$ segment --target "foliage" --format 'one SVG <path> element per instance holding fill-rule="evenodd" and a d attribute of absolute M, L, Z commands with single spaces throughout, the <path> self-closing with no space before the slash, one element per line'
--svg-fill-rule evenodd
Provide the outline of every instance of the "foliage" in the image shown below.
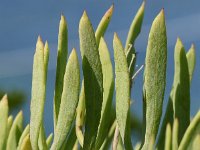
<path fill-rule="evenodd" d="M 17 115 L 14 120 L 8 113 L 9 109 L 7 96 L 5 95 L 0 102 L 0 150 L 26 150 L 30 149 L 37 150 L 44 150 L 49 149 L 53 150 L 76 149 L 80 147 L 84 150 L 108 149 L 112 145 L 112 150 L 121 149 L 139 149 L 146 150 L 150 149 L 167 150 L 174 150 L 197 149 L 200 142 L 200 112 L 198 112 L 190 122 L 190 86 L 195 66 L 195 48 L 193 44 L 190 49 L 186 54 L 183 44 L 178 37 L 174 53 L 175 70 L 174 73 L 174 80 L 163 122 L 161 124 L 162 108 L 166 83 L 167 51 L 167 39 L 164 10 L 162 9 L 159 14 L 155 17 L 149 35 L 145 63 L 143 91 L 143 131 L 141 144 L 139 143 L 133 148 L 131 137 L 131 132 L 132 124 L 137 118 L 133 118 L 130 113 L 132 80 L 133 81 L 135 77 L 135 67 L 136 57 L 135 41 L 141 30 L 144 14 L 145 2 L 143 2 L 131 24 L 126 43 L 125 49 L 117 33 L 114 33 L 113 43 L 115 68 L 112 66 L 110 53 L 106 42 L 103 37 L 111 19 L 114 7 L 113 4 L 104 15 L 95 31 L 85 10 L 80 20 L 79 28 L 80 50 L 82 58 L 83 82 L 80 81 L 80 67 L 77 52 L 73 49 L 67 60 L 68 50 L 68 35 L 67 24 L 63 14 L 60 21 L 58 42 L 57 65 L 54 98 L 54 134 L 51 134 L 47 137 L 45 133 L 44 118 L 44 110 L 46 95 L 47 74 L 49 57 L 49 50 L 48 43 L 43 44 L 41 37 L 39 36 L 37 41 L 33 64 L 32 89 L 30 124 L 23 128 L 23 115 L 21 111 Z M 116 108 L 112 110 L 112 104 L 116 101 Z M 136 124 L 136 128 L 140 129 L 141 125 Z"/>

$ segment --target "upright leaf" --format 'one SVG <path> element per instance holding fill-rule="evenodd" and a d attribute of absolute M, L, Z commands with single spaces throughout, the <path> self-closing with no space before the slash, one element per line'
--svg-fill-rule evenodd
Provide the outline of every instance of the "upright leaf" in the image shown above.
<path fill-rule="evenodd" d="M 82 129 L 84 125 L 85 113 L 85 98 L 84 83 L 84 79 L 82 82 L 81 90 L 79 98 L 79 100 L 76 113 L 76 135 L 80 145 L 81 145 L 82 148 L 83 146 L 83 141 L 84 139 Z"/>
<path fill-rule="evenodd" d="M 165 137 L 165 150 L 171 150 L 172 144 L 172 132 L 170 124 L 167 124 L 166 132 Z"/>
<path fill-rule="evenodd" d="M 83 149 L 85 149 L 89 150 L 93 148 L 94 148 L 99 124 L 101 115 L 101 109 L 103 98 L 103 81 L 102 68 L 99 56 L 99 54 L 96 42 L 94 31 L 91 24 L 86 12 L 84 12 L 82 17 L 81 18 L 79 26 L 80 49 L 81 51 L 82 59 L 82 63 L 84 79 L 85 98 L 86 104 L 86 116 L 85 131 Z"/>
<path fill-rule="evenodd" d="M 16 150 L 18 145 L 19 140 L 23 130 L 23 115 L 21 110 L 17 115 L 14 121 L 9 134 L 7 142 L 6 150 Z"/>
<path fill-rule="evenodd" d="M 173 123 L 172 138 L 172 150 L 177 150 L 178 148 L 178 142 L 179 128 L 179 123 L 177 118 L 176 118 Z"/>
<path fill-rule="evenodd" d="M 106 136 L 109 131 L 109 127 L 111 111 L 112 102 L 114 87 L 114 81 L 112 65 L 108 48 L 104 39 L 102 38 L 101 38 L 99 46 L 99 50 L 100 60 L 102 65 L 103 77 L 103 90 L 104 88 L 103 95 L 103 99 L 102 106 L 100 123 L 98 128 L 98 132 L 96 142 L 96 149 L 99 149 L 101 146 Z"/>
<path fill-rule="evenodd" d="M 1 99 L 0 104 L 0 150 L 4 150 L 6 146 L 7 133 L 8 129 L 7 131 L 8 122 L 7 119 L 8 121 L 8 113 L 9 109 L 8 106 L 8 102 L 7 95 L 6 95 Z"/>
<path fill-rule="evenodd" d="M 142 25 L 144 14 L 145 5 L 145 1 L 144 1 L 137 12 L 137 14 L 135 16 L 129 29 L 128 35 L 126 40 L 125 51 L 126 55 L 127 53 L 127 59 L 128 65 L 130 69 L 130 77 L 132 77 L 134 70 L 136 59 L 135 55 L 135 51 L 134 47 L 135 41 L 138 36 L 140 33 Z"/>
<path fill-rule="evenodd" d="M 171 127 L 173 125 L 174 117 L 178 118 L 180 124 L 179 125 L 179 143 L 186 129 L 189 124 L 190 116 L 190 89 L 189 85 L 191 81 L 193 73 L 194 65 L 192 65 L 191 72 L 188 71 L 188 63 L 193 64 L 194 60 L 193 50 L 190 50 L 187 55 L 191 57 L 186 58 L 186 56 L 184 48 L 182 43 L 180 39 L 178 37 L 176 44 L 174 54 L 174 65 L 175 63 L 174 72 L 174 79 L 168 102 L 167 107 L 162 124 L 161 129 L 159 136 L 157 145 L 158 149 L 162 150 L 164 147 L 165 131 L 167 123 L 170 123 Z M 191 76 L 189 80 L 189 72 Z"/>
<path fill-rule="evenodd" d="M 95 33 L 96 41 L 97 46 L 98 46 L 100 41 L 101 37 L 103 37 L 106 30 L 112 17 L 114 6 L 113 4 L 107 11 L 102 18 L 97 28 Z"/>
<path fill-rule="evenodd" d="M 179 144 L 186 130 L 190 123 L 190 83 L 188 67 L 187 60 L 184 48 L 182 43 L 180 39 L 178 37 L 177 42 L 175 48 L 175 72 L 174 88 L 173 101 L 174 117 L 178 119 L 179 123 L 179 129 L 178 134 L 179 132 L 178 140 L 178 144 Z"/>
<path fill-rule="evenodd" d="M 53 138 L 53 133 L 51 133 L 47 138 L 46 142 L 48 150 L 49 149 L 50 149 Z"/>
<path fill-rule="evenodd" d="M 28 124 L 22 133 L 19 140 L 18 144 L 18 148 L 16 149 L 21 150 L 21 147 L 24 139 L 28 134 L 29 136 L 30 130 L 30 125 Z"/>
<path fill-rule="evenodd" d="M 196 62 L 195 47 L 193 43 L 191 47 L 189 50 L 186 55 L 188 64 L 189 75 L 190 77 L 190 82 L 191 82 L 195 67 Z"/>
<path fill-rule="evenodd" d="M 179 147 L 179 150 L 183 150 L 187 149 L 192 145 L 194 141 L 196 136 L 198 136 L 199 133 L 200 135 L 200 111 L 198 111 L 198 112 L 192 120 L 183 137 Z"/>
<path fill-rule="evenodd" d="M 30 128 L 30 136 L 31 144 L 33 149 L 36 150 L 38 149 L 38 141 L 41 125 L 43 121 L 43 116 L 45 99 L 46 87 L 46 77 L 44 61 L 44 46 L 42 41 L 40 37 L 38 37 L 38 40 L 36 46 L 36 50 L 34 56 L 33 67 L 32 84 L 32 88 L 31 107 Z"/>
<path fill-rule="evenodd" d="M 66 65 L 67 56 L 68 48 L 68 33 L 66 21 L 64 16 L 62 14 L 59 27 L 58 42 L 57 60 L 56 73 L 55 89 L 54 96 L 54 132 L 56 129 L 56 125 L 57 123 L 60 106 L 61 101 L 61 97 L 63 89 L 63 83 Z"/>
<path fill-rule="evenodd" d="M 21 150 L 32 150 L 30 138 L 30 137 L 29 133 L 23 140 L 22 143 Z"/>
<path fill-rule="evenodd" d="M 114 35 L 113 43 L 114 53 L 115 69 L 115 73 L 116 79 L 115 77 L 116 95 L 116 114 L 117 124 L 118 124 L 121 137 L 126 149 L 132 149 L 130 133 L 130 82 L 128 66 L 126 59 L 126 58 L 122 44 L 116 33 Z"/>
<path fill-rule="evenodd" d="M 167 53 L 167 43 L 166 28 L 165 23 L 164 10 L 161 10 L 161 11 L 158 15 L 153 22 L 149 35 L 147 49 L 145 62 L 144 81 L 143 92 L 144 98 L 143 100 L 144 104 L 143 104 L 145 128 L 144 130 L 145 135 L 142 148 L 143 150 L 148 149 L 150 143 L 150 139 L 152 138 L 156 138 L 159 126 L 162 113 L 162 107 L 164 96 L 166 80 L 166 75 Z"/>
<path fill-rule="evenodd" d="M 40 129 L 39 137 L 38 142 L 38 144 L 39 150 L 47 150 L 46 137 L 44 126 L 43 122 Z"/>
<path fill-rule="evenodd" d="M 56 130 L 52 147 L 51 149 L 53 150 L 56 149 L 60 149 L 66 138 L 69 133 L 75 114 L 78 101 L 79 92 L 80 84 L 80 72 L 78 58 L 77 54 L 75 49 L 73 49 L 69 57 L 68 62 L 66 68 L 66 72 L 64 76 L 63 92 L 62 94 L 60 108 L 58 119 L 56 127 Z"/>

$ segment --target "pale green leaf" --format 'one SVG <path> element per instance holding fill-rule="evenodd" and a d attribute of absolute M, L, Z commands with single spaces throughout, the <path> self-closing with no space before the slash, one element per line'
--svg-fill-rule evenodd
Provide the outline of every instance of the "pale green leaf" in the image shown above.
<path fill-rule="evenodd" d="M 78 101 L 79 92 L 80 86 L 80 70 L 79 66 L 78 57 L 75 49 L 73 49 L 69 57 L 68 62 L 66 68 L 66 72 L 64 76 L 63 91 L 61 99 L 60 109 L 58 117 L 57 125 L 56 126 L 56 130 L 52 147 L 51 148 L 52 150 L 59 149 L 61 148 L 67 136 L 68 135 L 74 119 L 77 105 Z"/>
<path fill-rule="evenodd" d="M 168 123 L 167 125 L 165 137 L 165 150 L 171 150 L 172 144 L 172 134 L 171 125 Z"/>
<path fill-rule="evenodd" d="M 57 60 L 56 73 L 55 89 L 54 96 L 54 133 L 56 129 L 56 127 L 60 106 L 62 93 L 63 89 L 63 83 L 66 66 L 67 57 L 68 49 L 68 31 L 66 21 L 64 16 L 62 14 L 60 21 L 59 27 L 58 42 Z"/>
<path fill-rule="evenodd" d="M 176 118 L 173 123 L 172 138 L 172 150 L 177 150 L 178 148 L 178 143 L 179 129 L 179 123 L 177 118 Z"/>
<path fill-rule="evenodd" d="M 16 150 L 18 145 L 19 140 L 23 130 L 23 114 L 21 110 L 17 115 L 10 130 L 10 131 L 7 142 L 6 150 Z"/>
<path fill-rule="evenodd" d="M 83 146 L 83 138 L 84 140 L 82 129 L 84 125 L 85 117 L 85 98 L 84 83 L 84 79 L 82 82 L 81 90 L 79 98 L 79 100 L 76 112 L 77 112 L 76 115 L 76 135 L 78 139 L 79 143 L 81 146 L 82 148 Z"/>
<path fill-rule="evenodd" d="M 7 131 L 8 125 L 8 110 L 9 112 L 8 103 L 7 95 L 6 95 L 1 99 L 0 104 L 0 150 L 4 150 L 6 145 L 7 134 L 8 130 Z"/>
<path fill-rule="evenodd" d="M 28 135 L 25 135 L 27 136 L 23 139 L 21 147 L 21 150 L 32 150 L 30 138 L 30 137 L 29 133 Z"/>
<path fill-rule="evenodd" d="M 165 23 L 164 10 L 161 10 L 161 11 L 154 20 L 149 35 L 147 49 L 145 63 L 144 79 L 143 94 L 144 98 L 143 99 L 144 105 L 143 103 L 144 123 L 144 133 L 145 133 L 143 141 L 143 145 L 142 149 L 145 150 L 149 148 L 150 144 L 150 139 L 156 138 L 159 126 L 162 113 L 162 107 L 164 96 L 166 80 L 166 75 L 167 53 L 167 43 L 166 28 Z"/>
<path fill-rule="evenodd" d="M 106 136 L 109 131 L 109 127 L 111 111 L 112 102 L 114 87 L 114 79 L 113 74 L 112 63 L 110 57 L 109 51 L 105 41 L 103 38 L 101 38 L 99 46 L 99 50 L 100 60 L 102 65 L 103 77 L 103 90 L 104 88 L 103 95 L 103 99 L 101 113 L 101 117 L 97 135 L 95 149 L 99 149 L 101 146 Z"/>
<path fill-rule="evenodd" d="M 50 149 L 52 141 L 53 141 L 53 133 L 51 133 L 47 138 L 46 140 L 47 148 Z"/>
<path fill-rule="evenodd" d="M 24 138 L 29 134 L 30 130 L 30 125 L 28 124 L 25 128 L 20 137 L 18 144 L 18 148 L 16 149 L 21 150 L 21 148 Z"/>
<path fill-rule="evenodd" d="M 186 55 L 188 64 L 189 75 L 190 77 L 190 82 L 191 82 L 193 75 L 196 63 L 196 60 L 195 47 L 193 43 L 191 47 L 189 50 Z"/>
<path fill-rule="evenodd" d="M 94 148 L 99 124 L 101 115 L 101 109 L 103 98 L 103 81 L 102 68 L 99 56 L 99 54 L 93 29 L 90 21 L 86 13 L 87 12 L 84 12 L 82 17 L 81 18 L 79 26 L 80 49 L 81 50 L 82 60 L 82 64 L 84 80 L 85 97 L 86 109 L 86 116 L 85 131 L 83 149 L 88 150 Z"/>
<path fill-rule="evenodd" d="M 135 55 L 135 51 L 134 47 L 135 41 L 138 36 L 140 33 L 141 29 L 144 16 L 145 5 L 145 1 L 144 1 L 137 12 L 137 14 L 135 16 L 129 29 L 127 39 L 126 38 L 125 52 L 127 55 L 127 59 L 128 65 L 130 69 L 130 77 L 132 77 L 134 70 L 136 59 Z"/>
<path fill-rule="evenodd" d="M 40 128 L 40 131 L 39 135 L 38 144 L 39 150 L 47 150 L 46 137 L 44 126 L 43 122 Z"/>
<path fill-rule="evenodd" d="M 128 66 L 126 59 L 126 58 L 122 44 L 116 33 L 114 34 L 113 45 L 114 53 L 115 69 L 115 73 L 116 79 L 115 77 L 116 95 L 116 114 L 117 124 L 118 124 L 121 137 L 126 149 L 132 149 L 131 143 L 130 130 L 130 82 Z"/>
<path fill-rule="evenodd" d="M 112 5 L 107 11 L 102 18 L 96 30 L 95 34 L 97 46 L 98 46 L 100 41 L 101 37 L 103 37 L 105 32 L 106 32 L 106 30 L 112 17 L 114 5 Z"/>
<path fill-rule="evenodd" d="M 200 135 L 200 111 L 198 111 L 198 112 L 192 120 L 183 137 L 179 147 L 179 150 L 184 150 L 188 148 L 189 148 L 190 144 L 191 146 L 195 138 L 199 133 Z"/>
<path fill-rule="evenodd" d="M 44 46 L 42 41 L 40 37 L 38 37 L 38 40 L 36 46 L 36 50 L 34 56 L 33 68 L 32 83 L 32 88 L 31 107 L 30 128 L 30 137 L 31 143 L 33 150 L 37 150 L 38 148 L 38 141 L 41 125 L 43 121 L 43 116 L 45 99 L 46 89 L 46 77 L 44 61 Z"/>

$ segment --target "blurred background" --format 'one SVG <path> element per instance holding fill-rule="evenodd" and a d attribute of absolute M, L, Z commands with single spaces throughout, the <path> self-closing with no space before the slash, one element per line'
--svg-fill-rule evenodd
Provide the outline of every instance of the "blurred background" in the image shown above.
<path fill-rule="evenodd" d="M 50 57 L 48 73 L 47 89 L 44 119 L 45 119 L 45 127 L 47 134 L 53 131 L 53 102 L 55 75 L 57 50 L 57 40 L 60 15 L 64 14 L 68 24 L 69 46 L 69 54 L 74 46 L 76 48 L 80 58 L 78 28 L 80 18 L 84 10 L 86 10 L 95 30 L 101 18 L 107 9 L 114 3 L 114 11 L 112 19 L 105 36 L 111 55 L 113 62 L 113 52 L 112 43 L 113 33 L 117 32 L 125 45 L 125 42 L 128 30 L 137 10 L 141 4 L 142 0 L 116 1 L 100 0 L 96 1 L 88 0 L 87 1 L 69 0 L 62 1 L 46 0 L 41 1 L 37 0 L 33 1 L 21 0 L 19 1 L 0 1 L 0 97 L 6 92 L 8 95 L 11 114 L 15 115 L 22 108 L 25 119 L 25 124 L 29 123 L 30 109 L 32 71 L 33 54 L 35 50 L 35 46 L 38 35 L 42 36 L 43 41 L 48 40 L 50 47 Z M 136 70 L 144 63 L 148 36 L 152 21 L 163 7 L 165 11 L 167 29 L 168 43 L 168 52 L 167 83 L 164 104 L 164 113 L 173 81 L 174 65 L 174 48 L 177 37 L 181 38 L 187 51 L 194 42 L 196 49 L 196 68 L 191 88 L 191 118 L 200 108 L 200 23 L 200 0 L 147 0 L 145 13 L 142 30 L 135 47 L 138 54 Z M 139 123 L 142 119 L 142 95 L 143 73 L 141 72 L 136 78 L 131 92 L 133 101 L 131 108 L 132 113 L 139 118 Z"/>

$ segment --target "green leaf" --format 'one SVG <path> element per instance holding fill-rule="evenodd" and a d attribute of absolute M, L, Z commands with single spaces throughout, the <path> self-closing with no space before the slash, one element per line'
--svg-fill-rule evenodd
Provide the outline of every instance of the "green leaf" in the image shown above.
<path fill-rule="evenodd" d="M 32 89 L 31 108 L 30 127 L 30 137 L 31 143 L 33 150 L 37 150 L 38 148 L 38 140 L 41 126 L 43 122 L 43 116 L 45 99 L 46 91 L 46 75 L 44 61 L 44 46 L 42 41 L 40 37 L 38 37 L 38 40 L 36 46 L 36 50 L 34 56 L 33 68 L 32 83 Z"/>
<path fill-rule="evenodd" d="M 187 60 L 184 48 L 182 43 L 180 39 L 178 37 L 177 42 L 175 48 L 175 77 L 173 86 L 174 86 L 173 102 L 174 116 L 174 117 L 178 119 L 179 123 L 179 127 L 178 131 L 179 135 L 178 140 L 178 144 L 179 144 L 186 130 L 190 123 L 190 83 L 188 67 Z"/>
<path fill-rule="evenodd" d="M 66 138 L 69 133 L 70 129 L 72 125 L 73 120 L 75 116 L 76 109 L 78 101 L 79 92 L 80 86 L 80 72 L 78 58 L 77 54 L 75 49 L 73 49 L 69 57 L 68 62 L 66 68 L 66 72 L 64 76 L 63 92 L 62 94 L 60 108 L 58 119 L 56 127 L 56 130 L 52 147 L 50 148 L 53 149 L 60 149 Z"/>
<path fill-rule="evenodd" d="M 38 144 L 39 150 L 47 150 L 46 137 L 45 133 L 44 124 L 42 123 L 40 130 L 39 139 L 38 140 Z"/>
<path fill-rule="evenodd" d="M 76 145 L 77 138 L 76 135 L 75 126 L 75 122 L 73 122 L 73 125 L 67 138 L 62 146 L 61 150 L 72 150 L 74 146 L 75 145 Z"/>
<path fill-rule="evenodd" d="M 11 114 L 8 118 L 7 126 L 7 130 L 6 141 L 7 143 L 8 136 L 10 132 L 11 126 L 12 128 L 13 120 L 13 116 Z M 6 145 L 5 144 L 5 146 L 6 146 Z"/>
<path fill-rule="evenodd" d="M 44 63 L 45 73 L 45 77 L 47 81 L 47 79 L 48 65 L 49 59 L 49 48 L 47 40 L 45 43 L 44 50 Z"/>
<path fill-rule="evenodd" d="M 193 43 L 191 47 L 189 50 L 186 55 L 188 64 L 189 75 L 190 77 L 190 82 L 191 82 L 193 75 L 196 63 L 196 60 L 195 47 Z"/>
<path fill-rule="evenodd" d="M 9 150 L 16 150 L 18 145 L 19 140 L 23 130 L 23 114 L 21 110 L 17 115 L 10 130 L 9 136 L 8 137 L 6 149 Z"/>
<path fill-rule="evenodd" d="M 101 146 L 106 136 L 109 131 L 109 127 L 111 111 L 112 102 L 114 87 L 114 81 L 112 65 L 108 48 L 104 39 L 102 38 L 101 38 L 99 46 L 99 50 L 100 60 L 102 65 L 103 77 L 103 90 L 104 88 L 103 95 L 103 99 L 101 113 L 101 117 L 96 140 L 95 149 L 99 149 Z"/>
<path fill-rule="evenodd" d="M 18 148 L 16 149 L 21 150 L 22 144 L 25 137 L 29 134 L 30 130 L 30 125 L 28 124 L 22 133 L 19 140 L 18 144 Z"/>
<path fill-rule="evenodd" d="M 51 133 L 47 138 L 46 142 L 47 146 L 47 149 L 50 149 L 52 141 L 53 141 L 53 133 Z"/>
<path fill-rule="evenodd" d="M 86 104 L 86 118 L 85 131 L 83 149 L 85 149 L 89 150 L 93 148 L 94 148 L 99 124 L 101 115 L 101 109 L 103 98 L 103 81 L 102 68 L 99 56 L 99 54 L 93 29 L 90 21 L 86 13 L 87 12 L 84 12 L 82 17 L 81 18 L 79 26 L 80 49 L 81 51 L 82 59 L 82 63 L 84 79 L 85 98 Z"/>
<path fill-rule="evenodd" d="M 198 150 L 200 146 L 200 134 L 198 134 L 194 139 L 194 140 L 191 147 L 189 148 L 192 150 Z"/>
<path fill-rule="evenodd" d="M 127 59 L 128 65 L 130 69 L 130 77 L 132 77 L 134 70 L 136 59 L 135 55 L 135 51 L 134 47 L 135 41 L 138 36 L 140 33 L 141 29 L 144 16 L 145 5 L 145 1 L 144 1 L 137 12 L 137 14 L 135 16 L 129 29 L 128 35 L 126 40 L 125 51 L 126 55 L 127 53 Z M 131 48 L 130 46 L 131 44 Z"/>
<path fill-rule="evenodd" d="M 167 43 L 166 28 L 165 23 L 164 10 L 161 10 L 161 11 L 154 20 L 149 35 L 147 49 L 145 63 L 144 80 L 143 93 L 144 99 L 143 97 L 144 123 L 144 129 L 145 133 L 142 150 L 148 149 L 150 142 L 151 137 L 152 139 L 156 138 L 159 126 L 162 113 L 162 107 L 164 96 L 166 80 L 166 75 L 167 53 Z"/>
<path fill-rule="evenodd" d="M 85 98 L 84 83 L 84 79 L 82 82 L 81 90 L 79 98 L 78 107 L 77 105 L 76 124 L 76 135 L 78 139 L 79 143 L 81 146 L 82 148 L 83 146 L 83 141 L 84 139 L 82 129 L 84 125 L 85 117 Z"/>
<path fill-rule="evenodd" d="M 176 118 L 173 123 L 172 138 L 172 150 L 177 150 L 178 148 L 178 142 L 179 128 L 179 123 L 177 118 Z"/>
<path fill-rule="evenodd" d="M 168 123 L 167 125 L 165 137 L 165 150 L 171 150 L 172 142 L 172 134 L 171 125 Z"/>
<path fill-rule="evenodd" d="M 174 60 L 175 64 L 174 73 L 174 79 L 172 88 L 170 94 L 167 107 L 165 114 L 164 119 L 162 123 L 160 134 L 158 140 L 158 144 L 157 142 L 158 149 L 162 150 L 164 147 L 165 130 L 166 128 L 167 123 L 170 123 L 171 127 L 173 124 L 174 117 L 178 118 L 179 122 L 179 143 L 182 138 L 184 133 L 186 129 L 189 124 L 190 120 L 190 81 L 189 81 L 192 77 L 189 79 L 188 65 L 189 61 L 192 65 L 193 60 L 191 59 L 195 57 L 190 54 L 195 54 L 190 50 L 188 53 L 191 57 L 187 60 L 184 48 L 182 43 L 180 39 L 178 37 L 176 44 L 174 54 Z"/>
<path fill-rule="evenodd" d="M 115 120 L 109 129 L 109 131 L 105 139 L 104 140 L 104 141 L 100 149 L 101 150 L 105 150 L 109 149 L 110 144 L 111 144 L 114 134 L 117 123 L 116 120 Z"/>
<path fill-rule="evenodd" d="M 27 135 L 26 136 L 23 140 L 21 148 L 21 150 L 32 150 L 30 138 L 30 135 L 29 134 Z"/>
<path fill-rule="evenodd" d="M 1 137 L 0 142 L 0 150 L 4 150 L 6 145 L 7 133 L 8 129 L 7 131 L 8 125 L 8 113 L 9 109 L 8 106 L 8 102 L 7 95 L 6 95 L 1 99 L 0 104 L 0 139 Z"/>
<path fill-rule="evenodd" d="M 131 139 L 130 134 L 130 82 L 128 66 L 126 59 L 126 57 L 123 49 L 122 44 L 116 33 L 114 35 L 113 43 L 114 53 L 115 69 L 115 73 L 116 79 L 115 77 L 116 95 L 116 114 L 117 124 L 118 124 L 121 137 L 126 149 L 132 149 Z"/>
<path fill-rule="evenodd" d="M 106 30 L 112 17 L 114 6 L 113 4 L 107 11 L 102 18 L 97 28 L 95 33 L 96 41 L 97 46 L 98 46 L 100 41 L 101 37 L 103 37 L 105 32 L 106 32 Z"/>
<path fill-rule="evenodd" d="M 64 16 L 62 14 L 59 27 L 58 44 L 57 59 L 56 76 L 55 86 L 54 99 L 54 131 L 55 133 L 56 127 L 60 106 L 61 101 L 61 97 L 63 89 L 63 83 L 66 65 L 67 56 L 68 50 L 68 33 L 66 21 Z"/>
<path fill-rule="evenodd" d="M 191 146 L 195 139 L 195 137 L 197 137 L 200 132 L 200 111 L 198 111 L 198 112 L 192 120 L 183 137 L 179 147 L 179 150 L 183 150 L 187 149 Z"/>

